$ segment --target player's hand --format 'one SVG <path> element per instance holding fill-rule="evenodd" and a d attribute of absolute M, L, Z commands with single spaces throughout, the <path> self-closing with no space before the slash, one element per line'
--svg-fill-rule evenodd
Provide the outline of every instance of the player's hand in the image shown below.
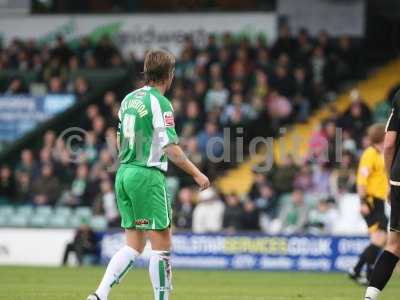
<path fill-rule="evenodd" d="M 195 182 L 199 185 L 201 191 L 206 189 L 210 186 L 210 182 L 207 176 L 202 173 L 198 173 L 200 174 L 194 176 L 193 178 Z"/>
<path fill-rule="evenodd" d="M 360 208 L 360 212 L 363 216 L 367 216 L 370 212 L 370 209 L 368 205 L 364 203 L 362 203 Z"/>

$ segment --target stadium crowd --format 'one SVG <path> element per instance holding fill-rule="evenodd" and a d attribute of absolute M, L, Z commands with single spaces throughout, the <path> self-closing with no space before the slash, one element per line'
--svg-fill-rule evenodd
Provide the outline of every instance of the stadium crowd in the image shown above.
<path fill-rule="evenodd" d="M 316 37 L 310 37 L 306 30 L 301 30 L 296 36 L 292 36 L 288 26 L 282 26 L 277 40 L 271 46 L 260 36 L 254 44 L 245 39 L 236 39 L 228 33 L 220 37 L 209 35 L 206 47 L 198 48 L 188 36 L 184 41 L 181 53 L 177 59 L 175 84 L 168 95 L 174 108 L 176 129 L 181 139 L 181 143 L 191 160 L 214 179 L 227 168 L 236 165 L 237 161 L 215 163 L 208 159 L 207 150 L 217 157 L 227 150 L 219 143 L 207 149 L 208 142 L 215 137 L 223 137 L 223 128 L 243 128 L 245 144 L 254 136 L 276 136 L 279 127 L 306 121 L 312 110 L 329 102 L 343 83 L 360 75 L 360 52 L 347 35 L 334 40 L 324 31 Z M 341 194 L 354 191 L 355 171 L 358 154 L 368 144 L 361 134 L 375 119 L 382 120 L 388 109 L 386 103 L 374 115 L 363 102 L 360 96 L 354 91 L 352 104 L 344 114 L 332 113 L 333 117 L 323 123 L 310 139 L 310 147 L 313 151 L 305 162 L 298 165 L 290 155 L 268 172 L 254 172 L 255 181 L 248 195 L 223 195 L 213 189 L 201 194 L 193 187 L 192 180 L 170 165 L 168 181 L 174 202 L 174 223 L 176 228 L 201 232 L 253 230 L 293 233 L 313 232 L 318 233 L 329 233 L 337 214 L 336 201 Z M 113 188 L 113 181 L 117 167 L 116 132 L 121 91 L 107 91 L 103 97 L 88 105 L 78 125 L 85 130 L 85 142 L 82 149 L 74 153 L 63 140 L 57 139 L 57 133 L 50 130 L 46 132 L 40 149 L 26 149 L 21 152 L 19 162 L 14 166 L 3 164 L 0 169 L 0 196 L 6 203 L 41 205 L 89 206 L 95 215 L 105 216 L 109 226 L 118 226 L 119 220 Z M 91 90 L 84 77 L 70 77 L 74 70 L 82 68 L 97 68 L 126 67 L 132 72 L 131 85 L 133 89 L 144 85 L 140 76 L 142 61 L 132 53 L 124 57 L 109 37 L 105 36 L 96 44 L 84 37 L 75 45 L 70 45 L 60 35 L 53 46 L 39 45 L 32 40 L 25 41 L 15 40 L 0 49 L 0 69 L 34 70 L 40 72 L 40 81 L 46 83 L 50 93 L 72 92 L 85 101 Z M 332 155 L 337 127 L 343 128 L 344 151 L 341 163 L 334 163 L 334 159 L 320 160 L 322 153 Z M 26 93 L 28 88 L 20 78 L 12 78 L 2 93 L 13 94 Z"/>

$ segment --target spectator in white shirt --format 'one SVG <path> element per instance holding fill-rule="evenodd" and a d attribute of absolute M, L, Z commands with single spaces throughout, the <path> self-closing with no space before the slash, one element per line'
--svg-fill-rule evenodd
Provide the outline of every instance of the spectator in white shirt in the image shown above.
<path fill-rule="evenodd" d="M 221 109 L 227 104 L 228 100 L 229 94 L 228 90 L 224 87 L 224 84 L 222 80 L 216 80 L 213 84 L 213 85 L 211 89 L 207 91 L 205 98 L 205 108 L 206 112 L 209 112 L 219 108 L 220 109 Z"/>
<path fill-rule="evenodd" d="M 195 208 L 193 214 L 192 229 L 194 233 L 201 233 L 218 232 L 222 230 L 223 222 L 223 217 L 225 206 L 223 202 L 219 199 L 217 194 L 214 189 L 210 188 L 199 193 L 198 198 L 199 202 Z"/>
<path fill-rule="evenodd" d="M 118 224 L 119 222 L 119 214 L 117 209 L 114 191 L 113 191 L 111 182 L 108 180 L 103 180 L 101 183 L 101 190 L 102 194 L 101 198 L 104 211 L 104 214 L 110 226 L 114 226 Z"/>

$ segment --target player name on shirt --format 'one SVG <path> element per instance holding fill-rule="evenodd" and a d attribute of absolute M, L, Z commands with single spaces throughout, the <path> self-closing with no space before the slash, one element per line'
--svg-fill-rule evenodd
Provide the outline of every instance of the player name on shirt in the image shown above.
<path fill-rule="evenodd" d="M 121 113 L 123 114 L 127 109 L 131 109 L 131 108 L 137 111 L 139 117 L 141 117 L 141 118 L 147 115 L 148 113 L 148 109 L 147 111 L 146 107 L 142 101 L 142 97 L 144 96 L 144 93 L 136 93 L 134 96 L 134 98 L 128 100 L 122 104 L 121 109 Z"/>

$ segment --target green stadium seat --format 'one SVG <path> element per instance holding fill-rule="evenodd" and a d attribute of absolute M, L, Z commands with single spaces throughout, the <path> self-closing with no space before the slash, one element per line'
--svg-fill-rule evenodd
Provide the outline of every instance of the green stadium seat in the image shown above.
<path fill-rule="evenodd" d="M 13 206 L 9 205 L 3 205 L 1 206 L 0 207 L 0 215 L 6 216 L 13 215 L 15 212 L 15 210 Z"/>
<path fill-rule="evenodd" d="M 90 208 L 88 207 L 79 207 L 75 209 L 75 215 L 81 218 L 82 219 L 88 219 L 92 217 L 92 212 Z"/>
<path fill-rule="evenodd" d="M 68 218 L 68 227 L 73 228 L 78 228 L 83 222 L 84 218 L 82 218 L 76 215 L 72 215 L 72 216 Z"/>
<path fill-rule="evenodd" d="M 29 220 L 28 216 L 20 215 L 16 214 L 11 217 L 8 218 L 8 225 L 6 226 L 13 227 L 27 227 L 28 225 L 28 220 Z"/>
<path fill-rule="evenodd" d="M 56 215 L 60 216 L 64 216 L 68 217 L 72 215 L 72 209 L 69 207 L 63 206 L 59 206 L 54 209 L 55 216 Z"/>
<path fill-rule="evenodd" d="M 69 226 L 69 216 L 65 215 L 56 214 L 50 218 L 48 225 L 48 227 L 59 228 L 68 228 Z"/>
<path fill-rule="evenodd" d="M 38 206 L 35 211 L 35 215 L 44 216 L 49 216 L 53 214 L 53 208 L 50 206 Z"/>
<path fill-rule="evenodd" d="M 47 227 L 48 223 L 52 216 L 44 214 L 36 213 L 30 220 L 29 225 L 33 227 Z"/>
<path fill-rule="evenodd" d="M 106 218 L 102 216 L 93 216 L 90 223 L 91 228 L 96 231 L 102 231 L 107 229 L 108 225 L 108 223 Z"/>
<path fill-rule="evenodd" d="M 34 208 L 32 206 L 28 205 L 23 205 L 16 208 L 16 213 L 19 215 L 31 216 L 34 212 Z"/>
<path fill-rule="evenodd" d="M 0 215 L 0 227 L 6 227 L 8 224 L 9 217 L 5 215 Z"/>

